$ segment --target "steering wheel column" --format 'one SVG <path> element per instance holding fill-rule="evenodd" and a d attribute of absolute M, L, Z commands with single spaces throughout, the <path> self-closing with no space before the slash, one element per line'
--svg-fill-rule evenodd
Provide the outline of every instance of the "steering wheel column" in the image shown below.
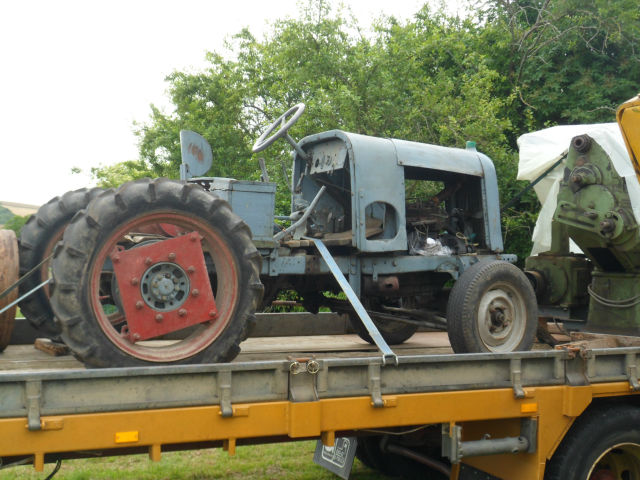
<path fill-rule="evenodd" d="M 288 110 L 269 125 L 256 141 L 252 149 L 253 154 L 264 150 L 280 138 L 286 139 L 301 157 L 308 161 L 309 156 L 288 133 L 288 130 L 298 121 L 305 109 L 305 103 L 299 103 Z"/>

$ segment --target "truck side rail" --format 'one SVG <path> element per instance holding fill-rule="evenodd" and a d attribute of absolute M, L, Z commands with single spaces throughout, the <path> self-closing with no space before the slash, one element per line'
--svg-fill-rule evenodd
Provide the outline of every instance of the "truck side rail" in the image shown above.
<path fill-rule="evenodd" d="M 90 370 L 33 371 L 0 373 L 1 418 L 27 417 L 29 430 L 39 430 L 41 416 L 213 405 L 219 405 L 223 416 L 232 416 L 234 403 L 282 401 L 307 401 L 354 396 L 369 396 L 374 407 L 383 406 L 382 395 L 503 388 L 512 388 L 516 398 L 523 398 L 525 387 L 564 385 L 576 386 L 615 381 L 628 381 L 632 391 L 638 388 L 637 363 L 640 347 L 592 349 L 580 355 L 568 350 L 556 350 L 495 354 L 417 355 L 399 357 L 398 366 L 383 366 L 380 356 L 344 358 L 311 358 L 270 361 L 254 361 L 223 364 L 145 367 Z"/>

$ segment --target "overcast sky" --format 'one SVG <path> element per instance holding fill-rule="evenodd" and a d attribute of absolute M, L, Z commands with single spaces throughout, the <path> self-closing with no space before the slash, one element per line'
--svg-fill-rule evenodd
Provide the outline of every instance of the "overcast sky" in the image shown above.
<path fill-rule="evenodd" d="M 9 0 L 0 2 L 0 200 L 34 204 L 40 204 L 66 191 L 90 185 L 88 173 L 92 166 L 105 165 L 137 158 L 136 138 L 133 134 L 133 121 L 144 122 L 148 117 L 151 103 L 167 108 L 165 76 L 175 70 L 195 70 L 205 66 L 205 51 L 222 51 L 224 39 L 246 26 L 259 38 L 269 27 L 269 22 L 286 16 L 295 17 L 299 10 L 296 0 L 236 0 L 226 1 L 182 0 L 178 1 L 158 0 L 80 0 Z M 344 0 L 365 27 L 383 13 L 408 20 L 424 2 L 417 0 Z M 73 166 L 81 167 L 88 175 L 70 174 Z"/>

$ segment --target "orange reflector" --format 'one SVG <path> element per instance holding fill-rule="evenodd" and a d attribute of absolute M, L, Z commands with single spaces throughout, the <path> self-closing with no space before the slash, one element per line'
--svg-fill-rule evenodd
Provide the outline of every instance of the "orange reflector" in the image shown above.
<path fill-rule="evenodd" d="M 538 410 L 538 404 L 536 403 L 524 403 L 522 404 L 521 405 L 521 413 L 536 413 Z"/>
<path fill-rule="evenodd" d="M 115 432 L 115 443 L 129 443 L 138 442 L 139 436 L 139 431 L 130 431 L 128 432 Z"/>

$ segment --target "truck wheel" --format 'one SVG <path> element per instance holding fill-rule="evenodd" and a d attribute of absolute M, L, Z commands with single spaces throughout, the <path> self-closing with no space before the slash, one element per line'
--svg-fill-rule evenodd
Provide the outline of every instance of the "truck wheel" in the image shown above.
<path fill-rule="evenodd" d="M 593 407 L 577 419 L 549 462 L 545 471 L 545 480 L 573 479 L 578 480 L 640 480 L 640 409 L 631 405 L 613 404 L 607 406 Z"/>
<path fill-rule="evenodd" d="M 239 343 L 245 338 L 264 290 L 259 278 L 261 257 L 252 242 L 248 226 L 231 211 L 227 203 L 196 185 L 163 179 L 144 179 L 125 184 L 118 189 L 104 192 L 74 217 L 54 255 L 52 272 L 55 286 L 51 300 L 53 309 L 61 324 L 63 339 L 77 357 L 91 367 L 139 366 L 156 364 L 199 363 L 229 361 L 239 353 Z M 167 333 L 177 334 L 177 340 L 161 339 Z M 160 232 L 152 236 L 138 232 Z"/>
<path fill-rule="evenodd" d="M 10 230 L 0 230 L 0 293 L 13 284 L 18 280 L 19 269 L 17 240 L 14 232 Z M 0 315 L 0 352 L 4 350 L 9 343 L 15 319 L 16 307 L 13 306 Z M 5 297 L 0 300 L 0 310 L 17 298 L 17 290 L 14 290 Z"/>
<path fill-rule="evenodd" d="M 358 438 L 358 443 L 356 449 L 356 457 L 367 467 L 390 477 L 393 473 L 392 463 L 390 464 L 388 457 L 380 448 L 380 443 L 383 436 L 363 436 Z"/>
<path fill-rule="evenodd" d="M 56 197 L 40 207 L 36 213 L 30 217 L 21 230 L 19 241 L 20 275 L 23 275 L 35 267 L 44 259 L 50 256 L 56 244 L 62 237 L 65 229 L 73 216 L 79 211 L 87 206 L 91 199 L 95 198 L 102 190 L 98 188 L 88 189 L 84 188 L 66 193 L 60 197 Z M 55 324 L 52 310 L 49 302 L 50 290 L 48 284 L 22 301 L 19 305 L 22 313 L 35 329 L 46 335 L 55 336 L 60 333 L 60 328 Z M 32 274 L 19 288 L 20 295 L 24 295 L 50 277 L 50 260 L 41 266 L 39 273 Z"/>
<path fill-rule="evenodd" d="M 466 270 L 455 283 L 449 296 L 447 308 L 447 327 L 449 339 L 455 353 L 482 352 L 507 352 L 528 350 L 532 347 L 537 326 L 537 306 L 534 291 L 526 276 L 515 266 L 507 262 L 493 260 L 478 262 Z"/>
<path fill-rule="evenodd" d="M 368 437 L 359 437 L 356 452 L 356 456 L 364 465 L 385 475 L 395 478 L 400 478 L 408 480 L 430 479 L 431 480 L 446 480 L 449 476 L 424 464 L 405 456 L 381 450 L 381 444 L 382 436 L 372 436 Z M 426 454 L 431 458 L 436 459 L 440 459 L 440 448 L 427 448 L 423 447 L 418 449 L 420 454 Z"/>

